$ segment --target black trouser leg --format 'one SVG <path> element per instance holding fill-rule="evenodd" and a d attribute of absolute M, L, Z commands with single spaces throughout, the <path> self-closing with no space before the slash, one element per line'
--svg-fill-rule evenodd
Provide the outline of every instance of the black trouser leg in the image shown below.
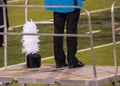
<path fill-rule="evenodd" d="M 60 65 L 61 64 L 65 64 L 65 55 L 63 47 L 63 37 L 54 37 L 54 52 L 55 60 L 56 64 Z M 58 13 L 54 13 L 54 33 L 57 34 L 63 34 L 64 32 L 65 19 L 63 15 L 62 17 L 62 15 Z"/>
<path fill-rule="evenodd" d="M 3 35 L 0 35 L 0 47 L 2 47 L 3 41 Z M 0 32 L 3 32 L 3 29 L 0 28 Z"/>
<path fill-rule="evenodd" d="M 0 10 L 0 26 L 3 25 L 3 12 L 1 7 Z M 3 42 L 3 35 L 0 35 L 0 48 L 2 46 Z M 2 28 L 0 28 L 0 32 L 4 32 L 4 29 Z"/>
<path fill-rule="evenodd" d="M 67 18 L 66 21 L 66 26 L 67 34 L 77 34 L 77 26 L 79 19 L 80 14 L 80 10 L 78 10 L 74 12 L 68 14 L 66 18 Z M 68 62 L 69 64 L 73 64 L 74 62 L 78 61 L 76 57 L 75 56 L 77 49 L 77 37 L 67 37 L 67 56 Z"/>

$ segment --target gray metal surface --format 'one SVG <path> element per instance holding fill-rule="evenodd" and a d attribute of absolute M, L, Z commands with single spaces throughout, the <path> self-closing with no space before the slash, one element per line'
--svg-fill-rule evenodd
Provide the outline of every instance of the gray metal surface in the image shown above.
<path fill-rule="evenodd" d="M 14 80 L 13 78 L 5 77 L 0 77 L 0 81 L 2 86 L 11 86 L 11 85 Z"/>
<path fill-rule="evenodd" d="M 81 68 L 77 68 L 69 69 L 68 67 L 60 68 L 55 68 L 55 65 L 53 64 L 42 64 L 40 68 L 26 68 L 25 64 L 19 64 L 21 65 L 16 65 L 6 68 L 8 69 L 2 68 L 0 68 L 0 79 L 3 83 L 4 80 L 8 81 L 9 77 L 12 80 L 16 81 L 22 85 L 24 85 L 28 83 L 37 84 L 44 84 L 48 85 L 50 84 L 67 85 L 77 85 L 94 86 L 98 86 L 103 85 L 105 84 L 119 81 L 120 79 L 120 67 L 118 67 L 118 72 L 119 72 L 116 76 L 114 69 L 114 66 L 97 66 L 97 70 L 96 68 L 97 74 L 97 78 L 94 78 L 93 75 L 93 70 L 92 66 L 86 66 Z"/>

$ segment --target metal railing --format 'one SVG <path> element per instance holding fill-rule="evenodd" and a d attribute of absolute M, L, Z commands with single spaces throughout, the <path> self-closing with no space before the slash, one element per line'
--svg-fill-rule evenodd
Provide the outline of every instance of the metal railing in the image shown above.
<path fill-rule="evenodd" d="M 7 67 L 7 35 L 4 35 L 4 67 Z M 6 8 L 7 7 L 3 7 L 3 18 L 4 22 L 3 20 L 3 25 L 0 26 L 0 28 L 4 28 L 4 33 L 7 33 L 7 23 L 6 19 L 7 21 L 6 14 Z M 4 6 L 5 6 L 5 4 L 3 0 L 2 2 Z"/>
<path fill-rule="evenodd" d="M 7 70 L 7 35 L 32 35 L 47 36 L 60 36 L 75 37 L 86 37 L 90 39 L 91 54 L 93 67 L 93 77 L 96 78 L 97 78 L 96 67 L 94 52 L 93 38 L 92 29 L 91 18 L 89 13 L 85 8 L 77 6 L 48 6 L 34 5 L 28 5 L 28 0 L 26 0 L 25 5 L 4 5 L 6 4 L 0 5 L 1 8 L 2 6 L 4 10 L 4 14 L 7 14 L 5 13 L 5 9 L 6 7 L 10 7 L 15 8 L 13 7 L 18 8 L 16 7 L 21 8 L 25 8 L 25 23 L 28 19 L 28 14 L 27 9 L 30 8 L 76 8 L 81 9 L 84 13 L 85 11 L 85 14 L 88 20 L 88 27 L 89 33 L 88 35 L 84 34 L 54 34 L 50 33 L 52 34 L 44 33 L 40 33 L 36 34 L 30 33 L 21 33 L 11 32 L 7 32 L 6 18 L 4 15 L 4 25 L 5 29 L 4 33 L 0 33 L 0 34 L 4 35 L 4 40 L 5 38 L 4 42 L 5 46 L 4 47 L 4 59 L 5 57 L 4 62 L 4 66 Z"/>
<path fill-rule="evenodd" d="M 117 59 L 117 55 L 116 50 L 117 52 L 116 45 L 116 39 L 115 32 L 116 34 L 115 29 L 116 29 L 115 26 L 115 16 L 114 12 L 116 3 L 120 0 L 114 0 L 113 4 L 112 2 L 111 11 L 111 20 L 112 30 L 112 34 L 113 46 L 113 50 L 114 62 L 115 70 L 115 74 L 118 74 L 118 66 Z"/>

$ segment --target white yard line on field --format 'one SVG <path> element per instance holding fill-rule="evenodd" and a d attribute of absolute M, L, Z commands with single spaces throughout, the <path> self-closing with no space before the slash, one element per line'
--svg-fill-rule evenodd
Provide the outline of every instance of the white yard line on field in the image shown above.
<path fill-rule="evenodd" d="M 109 44 L 105 44 L 94 47 L 94 49 L 102 48 L 105 47 L 113 45 L 113 43 L 107 43 Z M 78 50 L 77 53 L 87 51 L 92 49 L 90 48 L 85 48 L 87 49 Z M 48 60 L 54 58 L 54 56 L 50 56 L 52 57 L 47 57 L 42 59 L 42 62 L 44 60 Z M 118 44 L 120 43 L 120 42 L 119 40 L 118 42 L 115 43 Z"/>
<path fill-rule="evenodd" d="M 105 47 L 113 45 L 113 43 L 108 43 L 110 44 L 106 44 L 94 47 L 94 49 L 102 48 Z M 87 51 L 92 49 L 90 48 L 85 48 L 87 49 L 78 50 L 77 53 Z M 55 57 L 53 56 L 49 57 L 43 58 L 41 59 L 42 61 L 52 59 Z M 13 67 L 17 65 L 21 65 L 25 64 L 25 62 L 23 63 L 19 63 L 14 65 L 10 65 L 9 67 Z M 120 43 L 120 41 L 118 42 L 115 43 L 118 44 Z M 3 68 L 4 68 L 4 67 L 3 66 Z"/>
<path fill-rule="evenodd" d="M 92 31 L 92 33 L 98 33 L 102 31 L 100 30 L 96 30 Z M 89 32 L 86 32 L 86 34 L 89 34 Z"/>
<path fill-rule="evenodd" d="M 104 8 L 106 9 L 102 9 L 91 11 L 88 13 L 92 13 L 101 12 L 106 10 L 110 10 L 110 8 Z M 108 43 L 110 44 L 106 44 L 94 47 L 94 49 L 101 48 L 107 46 L 113 45 L 113 43 Z M 86 51 L 91 49 L 92 48 L 88 48 L 86 49 L 79 50 L 76 52 L 81 52 Z M 24 25 L 17 25 L 19 26 L 15 26 L 8 28 L 11 30 L 13 30 L 13 28 L 20 27 Z M 54 56 L 49 57 L 43 58 L 42 59 L 42 60 L 46 60 L 54 58 Z M 13 2 L 18 1 L 20 0 L 13 0 L 11 1 L 7 1 L 9 2 Z M 93 33 L 99 32 L 100 30 L 96 31 L 93 31 Z M 48 20 L 46 22 L 51 22 L 49 21 L 54 19 L 52 19 Z M 115 8 L 119 8 L 120 6 L 116 6 Z M 86 14 L 84 13 L 80 14 L 82 15 Z M 120 41 L 118 42 L 116 43 L 119 44 L 120 42 Z M 42 22 L 43 22 L 43 21 L 39 21 Z M 45 21 L 44 21 L 44 22 L 45 22 Z"/>
<path fill-rule="evenodd" d="M 8 1 L 7 2 L 7 3 L 16 2 L 21 0 L 10 0 Z"/>
<path fill-rule="evenodd" d="M 38 21 L 34 21 L 36 25 L 37 24 L 53 24 L 52 20 L 53 22 L 53 19 L 48 19 L 50 20 Z M 15 28 L 23 27 L 23 25 L 16 25 L 18 26 L 9 27 L 8 29 L 11 31 Z"/>
<path fill-rule="evenodd" d="M 105 44 L 94 47 L 94 49 L 102 48 L 105 47 L 113 45 L 113 43 L 107 43 L 109 44 Z M 91 50 L 91 48 L 87 48 L 87 49 L 78 50 L 77 52 L 83 52 L 89 50 Z M 120 42 L 119 40 L 118 42 L 115 43 L 118 44 L 120 43 Z"/>
<path fill-rule="evenodd" d="M 89 11 L 89 13 L 93 13 L 100 12 L 107 10 L 110 10 L 110 8 L 104 8 L 106 9 L 102 9 L 91 11 Z M 37 21 L 35 21 L 33 22 L 40 23 L 42 24 L 43 22 L 46 23 L 44 22 L 48 23 L 52 23 L 52 21 L 50 21 L 54 19 L 49 19 L 50 20 L 40 21 L 35 22 Z M 10 27 L 7 29 L 12 30 L 16 27 L 20 27 L 24 25 L 19 25 L 17 26 Z M 115 8 L 120 8 L 120 6 L 116 6 Z M 86 13 L 81 13 L 81 15 L 84 15 Z M 18 0 L 12 0 L 15 1 L 20 1 Z M 9 0 L 9 2 L 10 2 L 10 1 Z"/>
<path fill-rule="evenodd" d="M 112 9 L 110 8 L 105 8 L 103 9 L 102 9 L 90 11 L 88 12 L 91 13 L 101 12 L 104 11 Z M 120 6 L 116 6 L 115 9 L 118 8 L 120 8 Z M 81 13 L 81 15 L 84 15 L 86 13 Z"/>

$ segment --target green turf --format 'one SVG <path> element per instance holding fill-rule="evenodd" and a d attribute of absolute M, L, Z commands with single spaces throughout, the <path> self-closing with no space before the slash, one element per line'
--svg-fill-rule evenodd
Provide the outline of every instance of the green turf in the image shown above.
<path fill-rule="evenodd" d="M 14 26 L 24 24 L 25 20 L 24 19 L 24 8 L 14 8 L 10 7 L 8 8 L 9 14 L 10 26 Z M 46 11 L 42 8 L 29 8 L 28 11 L 28 15 L 29 13 L 28 17 L 29 19 L 33 19 L 34 21 L 38 21 L 45 20 L 53 18 L 52 15 L 52 13 L 48 11 Z M 91 11 L 101 9 L 110 8 L 113 1 L 114 0 L 105 0 L 107 1 L 101 0 L 96 0 L 98 1 L 94 0 L 85 0 L 84 3 L 84 8 L 85 8 L 89 11 Z M 29 0 L 29 3 L 27 4 L 32 5 L 43 5 L 43 1 L 45 0 Z M 17 2 L 8 2 L 8 4 L 21 5 L 23 5 L 25 2 L 25 0 L 20 0 Z M 116 6 L 119 6 L 120 4 L 120 3 L 117 3 Z"/>
<path fill-rule="evenodd" d="M 106 43 L 111 43 L 112 41 L 111 29 L 110 20 L 110 12 L 108 11 L 104 11 L 106 12 L 91 14 L 92 20 L 93 21 L 101 23 L 99 24 L 93 24 L 92 27 L 93 30 L 101 30 L 101 32 L 97 33 L 94 34 L 94 44 L 95 46 L 98 45 Z M 23 55 L 25 54 L 21 54 L 21 45 L 22 45 L 20 41 L 21 40 L 21 36 L 8 36 L 8 53 L 9 59 L 14 58 L 19 59 L 15 61 L 9 60 L 7 61 L 11 62 L 9 64 L 17 63 L 23 61 L 25 56 Z M 40 52 L 43 58 L 48 56 L 52 56 L 53 54 L 52 41 L 52 37 L 40 37 L 41 42 L 40 43 Z M 88 27 L 86 23 L 87 20 L 85 16 L 81 16 L 80 23 L 78 27 L 80 28 L 78 29 L 79 33 L 83 33 L 83 34 L 88 31 Z M 39 32 L 44 33 L 53 33 L 53 25 L 37 25 L 39 30 Z M 89 40 L 84 38 L 79 38 L 78 45 L 78 49 L 82 49 L 90 47 L 89 46 Z M 22 27 L 20 28 L 15 29 L 11 32 L 20 32 L 22 31 Z M 117 15 L 115 16 L 119 16 L 120 14 L 118 13 L 119 11 L 119 9 L 116 10 Z M 117 40 L 119 40 L 120 38 L 120 36 L 116 34 L 117 36 Z M 108 24 L 100 24 L 104 22 L 108 22 Z M 2 54 L 4 53 L 0 52 L 2 56 L 4 55 Z M 117 18 L 117 21 L 119 21 L 119 18 Z M 2 47 L 0 50 L 2 51 Z M 107 14 L 107 16 L 104 15 Z M 119 26 L 118 24 L 117 27 Z M 118 31 L 117 33 L 119 33 Z M 47 55 L 46 53 L 47 51 Z M 81 24 L 82 23 L 84 24 Z M 66 46 L 65 47 L 66 49 Z"/>
<path fill-rule="evenodd" d="M 97 24 L 93 22 L 92 27 L 93 30 L 100 30 L 100 32 L 99 33 L 95 33 L 93 34 L 94 38 L 94 46 L 100 45 L 103 44 L 111 43 L 112 41 L 111 27 L 110 20 L 110 15 L 109 11 L 103 11 L 105 12 L 92 14 L 91 13 L 92 21 L 99 22 L 99 24 Z M 21 36 L 8 36 L 8 64 L 14 64 L 19 63 L 24 61 L 25 57 L 25 55 L 21 53 L 22 45 L 22 44 L 20 40 L 21 40 Z M 50 56 L 53 56 L 53 48 L 52 37 L 42 37 L 44 36 L 40 37 L 41 42 L 40 43 L 40 51 L 39 53 L 41 54 L 42 58 Z M 85 16 L 81 16 L 80 22 L 78 26 L 79 29 L 78 30 L 79 34 L 85 34 L 88 30 L 88 25 L 86 23 L 86 18 Z M 90 47 L 89 39 L 87 38 L 78 38 L 78 50 Z M 53 25 L 37 25 L 38 28 L 40 33 L 53 33 Z M 8 32 L 22 32 L 22 27 L 18 28 L 17 28 L 11 31 Z M 117 41 L 119 41 L 120 39 L 119 33 L 120 31 L 117 31 L 116 34 Z M 3 57 L 3 48 L 0 48 L 0 55 Z M 1 63 L 0 66 L 3 66 L 3 59 L 4 58 L 0 58 L 1 59 Z M 119 9 L 116 9 L 116 13 L 119 14 L 116 16 L 119 16 L 120 14 L 118 13 L 119 11 Z M 64 44 L 65 46 L 64 47 L 66 52 L 66 43 L 64 38 Z M 105 14 L 109 15 L 106 17 L 103 15 Z M 117 27 L 120 25 L 118 24 L 116 27 Z M 95 19 L 98 18 L 98 20 Z M 119 20 L 118 18 L 117 22 Z M 101 24 L 104 23 L 106 24 Z M 101 16 L 102 14 L 102 18 Z M 107 25 L 106 23 L 107 21 Z M 13 59 L 15 60 L 12 60 Z"/>

